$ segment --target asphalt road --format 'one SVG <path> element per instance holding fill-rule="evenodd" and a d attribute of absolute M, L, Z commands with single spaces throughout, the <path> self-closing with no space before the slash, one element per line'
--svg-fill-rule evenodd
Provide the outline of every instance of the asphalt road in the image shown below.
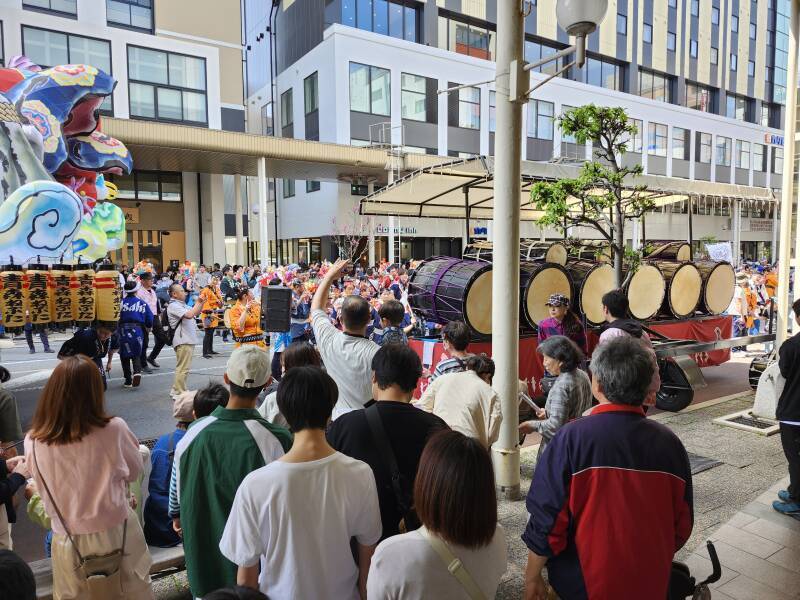
<path fill-rule="evenodd" d="M 118 356 L 114 358 L 106 399 L 106 408 L 110 414 L 123 418 L 139 439 L 156 437 L 173 430 L 172 403 L 169 393 L 173 379 L 176 359 L 173 349 L 166 346 L 157 360 L 161 367 L 149 375 L 144 375 L 139 388 L 123 388 L 122 371 Z M 54 354 L 45 354 L 39 339 L 35 337 L 36 354 L 30 354 L 23 336 L 18 336 L 14 341 L 14 349 L 0 349 L 0 362 L 12 373 L 12 379 L 7 385 L 15 395 L 18 404 L 23 431 L 28 428 L 40 394 L 51 371 L 58 362 Z M 233 349 L 233 343 L 223 344 L 221 338 L 217 336 L 214 347 L 221 354 L 212 359 L 202 359 L 200 345 L 196 346 L 195 354 L 187 384 L 188 389 L 197 389 L 212 381 L 221 381 L 227 359 Z M 45 531 L 27 520 L 24 497 L 20 496 L 20 503 L 18 507 L 18 523 L 13 526 L 14 550 L 27 561 L 37 560 L 45 557 L 43 543 Z M 50 337 L 53 349 L 57 350 L 67 336 L 55 335 Z"/>

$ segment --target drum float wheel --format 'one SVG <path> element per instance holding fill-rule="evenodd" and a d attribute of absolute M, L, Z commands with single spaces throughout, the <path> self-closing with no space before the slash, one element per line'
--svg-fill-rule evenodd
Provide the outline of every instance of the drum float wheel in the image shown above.
<path fill-rule="evenodd" d="M 681 368 L 676 364 L 669 360 L 664 361 L 659 361 L 659 366 L 661 381 L 661 386 L 656 395 L 656 407 L 661 410 L 672 412 L 677 412 L 685 408 L 690 405 L 693 399 L 694 392 L 686 376 Z"/>

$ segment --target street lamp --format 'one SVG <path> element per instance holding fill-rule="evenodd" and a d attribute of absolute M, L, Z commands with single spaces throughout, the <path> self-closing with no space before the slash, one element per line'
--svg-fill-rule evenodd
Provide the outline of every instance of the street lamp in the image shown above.
<path fill-rule="evenodd" d="M 522 119 L 521 110 L 531 92 L 574 64 L 580 67 L 585 63 L 585 37 L 595 29 L 604 17 L 607 9 L 607 0 L 557 0 L 556 15 L 562 28 L 577 39 L 575 45 L 533 64 L 523 64 L 524 22 L 523 6 L 518 0 L 499 0 L 498 5 L 497 34 L 498 53 L 496 63 L 496 114 L 493 228 L 494 234 L 492 304 L 492 354 L 497 366 L 493 385 L 501 399 L 503 419 L 499 438 L 492 448 L 496 482 L 501 494 L 510 499 L 517 499 L 520 495 L 520 458 L 518 434 L 519 314 L 519 259 L 519 243 Z M 575 61 L 528 90 L 529 71 L 538 66 L 573 54 Z"/>

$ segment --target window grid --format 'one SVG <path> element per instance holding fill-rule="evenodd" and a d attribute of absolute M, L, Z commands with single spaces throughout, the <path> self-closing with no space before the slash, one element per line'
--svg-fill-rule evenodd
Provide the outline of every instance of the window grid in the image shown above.
<path fill-rule="evenodd" d="M 390 116 L 390 71 L 382 68 L 350 62 L 350 111 L 360 112 L 385 116 Z"/>
<path fill-rule="evenodd" d="M 595 86 L 624 92 L 623 85 L 622 67 L 616 63 L 605 59 L 591 56 L 587 56 L 584 71 L 584 83 Z"/>
<path fill-rule="evenodd" d="M 697 132 L 696 134 L 697 144 L 699 149 L 697 161 L 704 164 L 710 164 L 712 156 L 712 136 L 708 133 Z"/>
<path fill-rule="evenodd" d="M 680 160 L 689 160 L 689 151 L 690 131 L 686 129 L 677 127 L 673 127 L 672 134 L 672 158 Z"/>
<path fill-rule="evenodd" d="M 421 76 L 405 73 L 401 73 L 401 113 L 403 119 L 425 122 L 427 117 L 426 104 L 426 78 Z"/>
<path fill-rule="evenodd" d="M 458 89 L 458 127 L 470 129 L 480 129 L 480 89 L 476 87 Z"/>
<path fill-rule="evenodd" d="M 692 16 L 698 17 L 699 15 L 699 0 L 691 0 L 691 12 Z"/>
<path fill-rule="evenodd" d="M 710 60 L 711 64 L 718 64 L 718 48 L 712 46 L 710 50 Z"/>
<path fill-rule="evenodd" d="M 359 29 L 413 42 L 421 42 L 419 34 L 419 14 L 415 3 L 398 0 L 342 0 L 342 24 Z"/>
<path fill-rule="evenodd" d="M 643 23 L 643 40 L 645 43 L 652 44 L 652 25 L 648 23 Z"/>
<path fill-rule="evenodd" d="M 616 26 L 617 34 L 623 35 L 627 35 L 627 16 L 623 14 L 617 14 Z"/>
<path fill-rule="evenodd" d="M 636 119 L 630 119 L 631 123 L 636 127 L 636 131 L 633 135 L 632 140 L 628 142 L 629 150 L 635 153 L 642 153 L 643 145 L 643 121 Z"/>
<path fill-rule="evenodd" d="M 554 103 L 540 100 L 530 100 L 528 104 L 528 112 L 527 133 L 528 137 L 543 140 L 553 140 L 554 134 L 554 127 L 553 123 L 554 115 Z"/>
<path fill-rule="evenodd" d="M 295 180 L 287 179 L 282 179 L 282 198 L 290 198 L 295 196 Z"/>
<path fill-rule="evenodd" d="M 318 94 L 318 72 L 315 72 L 304 79 L 304 109 L 306 116 L 318 110 L 319 103 Z"/>
<path fill-rule="evenodd" d="M 321 188 L 320 181 L 306 180 L 306 192 L 309 193 L 319 191 Z"/>
<path fill-rule="evenodd" d="M 731 18 L 731 31 L 734 32 L 738 32 L 739 28 L 739 19 L 738 15 L 732 15 Z"/>
<path fill-rule="evenodd" d="M 753 61 L 748 61 L 748 77 L 754 77 L 755 75 L 755 62 Z"/>
<path fill-rule="evenodd" d="M 443 14 L 439 14 L 439 47 L 453 52 L 486 60 L 496 60 L 496 33 L 495 26 L 488 23 L 471 20 L 462 20 L 452 15 Z"/>
<path fill-rule="evenodd" d="M 765 145 L 757 143 L 754 143 L 753 146 L 752 161 L 753 159 L 753 171 L 766 172 L 766 160 Z"/>
<path fill-rule="evenodd" d="M 752 100 L 748 98 L 732 94 L 728 94 L 726 98 L 726 117 L 748 122 L 752 121 Z"/>
<path fill-rule="evenodd" d="M 118 199 L 126 200 L 149 201 L 182 202 L 182 173 L 178 172 L 134 170 L 130 175 L 123 175 L 105 174 L 107 179 L 118 187 Z"/>
<path fill-rule="evenodd" d="M 280 94 L 280 115 L 281 127 L 282 129 L 293 125 L 293 89 L 291 88 Z"/>
<path fill-rule="evenodd" d="M 23 8 L 25 9 L 42 11 L 55 13 L 61 15 L 77 17 L 77 0 L 23 0 Z"/>
<path fill-rule="evenodd" d="M 716 91 L 712 88 L 689 82 L 686 82 L 686 106 L 693 109 L 711 113 L 715 113 L 716 101 Z"/>
<path fill-rule="evenodd" d="M 718 166 L 731 167 L 731 138 L 718 136 L 716 142 L 716 157 L 715 164 Z"/>
<path fill-rule="evenodd" d="M 527 63 L 534 63 L 553 55 L 562 48 L 534 40 L 525 40 L 524 45 L 524 58 Z M 533 71 L 548 74 L 553 74 L 557 72 L 559 68 L 564 67 L 569 61 L 566 57 L 558 60 L 554 60 L 550 62 L 532 69 Z M 561 77 L 568 77 L 569 72 L 565 71 Z"/>
<path fill-rule="evenodd" d="M 730 70 L 735 72 L 738 68 L 738 58 L 737 54 L 731 52 L 730 57 Z"/>
<path fill-rule="evenodd" d="M 693 59 L 698 57 L 698 45 L 696 40 L 692 39 L 690 41 L 690 55 Z"/>
<path fill-rule="evenodd" d="M 736 140 L 736 167 L 742 169 L 750 169 L 750 142 L 740 140 Z"/>
<path fill-rule="evenodd" d="M 673 32 L 667 32 L 667 50 L 672 52 L 676 52 L 676 34 Z"/>
<path fill-rule="evenodd" d="M 648 123 L 648 145 L 647 150 L 650 155 L 665 157 L 667 156 L 667 149 L 668 129 L 667 125 L 655 123 Z"/>
<path fill-rule="evenodd" d="M 720 13 L 719 8 L 717 7 L 712 7 L 711 16 L 711 21 L 713 25 L 719 25 Z"/>
<path fill-rule="evenodd" d="M 673 77 L 644 69 L 639 69 L 639 96 L 651 99 L 669 103 L 673 102 L 673 83 L 674 79 Z"/>
<path fill-rule="evenodd" d="M 153 24 L 153 11 L 152 0 L 106 0 L 106 15 L 107 23 L 112 26 L 152 33 L 154 29 Z"/>
<path fill-rule="evenodd" d="M 755 40 L 757 36 L 757 27 L 756 23 L 751 22 L 749 25 L 749 35 L 750 39 Z"/>

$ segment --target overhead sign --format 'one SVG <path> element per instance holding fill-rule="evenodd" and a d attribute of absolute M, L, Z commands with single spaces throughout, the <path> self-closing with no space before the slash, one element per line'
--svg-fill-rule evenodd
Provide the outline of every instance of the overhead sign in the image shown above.
<path fill-rule="evenodd" d="M 771 232 L 773 228 L 773 221 L 770 219 L 750 219 L 750 232 Z"/>
<path fill-rule="evenodd" d="M 396 235 L 415 235 L 417 231 L 416 227 L 394 227 L 393 233 Z M 391 231 L 390 227 L 382 224 L 378 224 L 375 229 L 375 233 L 381 235 L 389 234 Z"/>
<path fill-rule="evenodd" d="M 488 228 L 486 227 L 473 227 L 473 235 L 488 235 Z"/>
<path fill-rule="evenodd" d="M 772 134 L 766 133 L 768 134 L 764 134 L 764 140 L 766 144 L 778 146 L 784 146 L 784 137 L 780 135 Z"/>

